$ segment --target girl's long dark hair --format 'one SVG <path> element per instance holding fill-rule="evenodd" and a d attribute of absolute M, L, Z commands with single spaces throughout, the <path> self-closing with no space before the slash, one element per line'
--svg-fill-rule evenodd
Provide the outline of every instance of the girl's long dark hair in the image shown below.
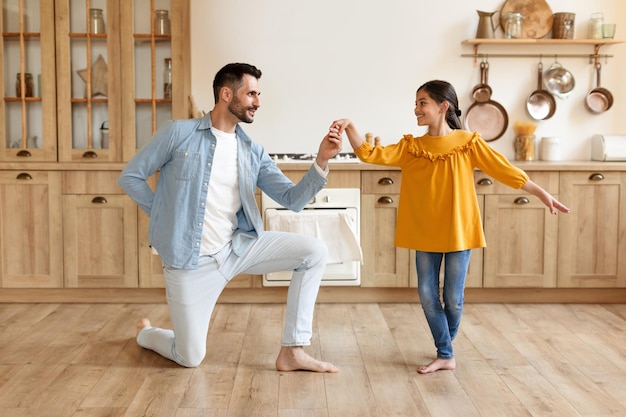
<path fill-rule="evenodd" d="M 462 129 L 462 125 L 460 118 L 462 112 L 459 108 L 457 95 L 455 89 L 449 82 L 440 80 L 433 80 L 425 83 L 418 88 L 417 92 L 424 91 L 434 100 L 439 104 L 443 103 L 445 101 L 449 103 L 449 107 L 446 114 L 446 120 L 450 128 L 455 129 Z"/>

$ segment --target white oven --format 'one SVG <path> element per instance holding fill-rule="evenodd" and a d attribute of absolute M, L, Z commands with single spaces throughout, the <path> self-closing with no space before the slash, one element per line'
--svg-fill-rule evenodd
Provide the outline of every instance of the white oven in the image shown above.
<path fill-rule="evenodd" d="M 360 285 L 360 275 L 362 255 L 360 245 L 360 190 L 356 188 L 328 188 L 320 191 L 303 210 L 297 213 L 282 207 L 263 192 L 262 197 L 262 211 L 265 229 L 275 231 L 286 231 L 314 236 L 325 242 L 329 252 L 326 269 L 320 285 L 355 286 Z M 279 271 L 263 275 L 263 286 L 288 286 L 291 278 L 292 271 Z"/>

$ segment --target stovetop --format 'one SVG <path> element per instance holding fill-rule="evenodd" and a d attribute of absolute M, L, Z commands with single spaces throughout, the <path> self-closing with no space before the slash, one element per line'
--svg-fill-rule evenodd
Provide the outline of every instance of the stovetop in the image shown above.
<path fill-rule="evenodd" d="M 294 163 L 312 161 L 316 158 L 316 154 L 298 153 L 269 153 L 270 157 L 277 163 Z M 329 162 L 336 163 L 358 163 L 359 160 L 354 153 L 339 153 L 337 156 L 329 160 Z"/>

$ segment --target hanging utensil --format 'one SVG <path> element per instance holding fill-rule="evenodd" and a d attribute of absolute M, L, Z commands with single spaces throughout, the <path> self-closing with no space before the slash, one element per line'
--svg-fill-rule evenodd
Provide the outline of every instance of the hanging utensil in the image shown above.
<path fill-rule="evenodd" d="M 465 120 L 466 130 L 478 132 L 485 141 L 492 141 L 502 137 L 508 126 L 508 114 L 501 104 L 491 99 L 491 87 L 489 87 L 486 99 L 482 101 L 476 100 L 469 108 L 466 113 Z M 487 85 L 488 71 L 488 63 L 485 63 L 484 74 L 485 85 Z"/>
<path fill-rule="evenodd" d="M 538 74 L 537 89 L 531 93 L 526 102 L 526 107 L 529 115 L 536 120 L 545 120 L 550 118 L 554 115 L 556 108 L 556 102 L 553 96 L 548 91 L 543 89 L 542 77 L 543 75 L 543 65 L 541 60 L 538 65 Z"/>
<path fill-rule="evenodd" d="M 585 98 L 585 107 L 591 112 L 597 114 L 605 112 L 611 108 L 614 100 L 611 92 L 605 88 L 601 88 L 601 65 L 598 61 L 596 67 L 597 87 L 590 91 Z"/>

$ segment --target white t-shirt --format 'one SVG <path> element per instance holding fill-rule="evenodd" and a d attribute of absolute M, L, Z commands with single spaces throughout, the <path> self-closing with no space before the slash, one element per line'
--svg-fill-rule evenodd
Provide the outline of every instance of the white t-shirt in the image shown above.
<path fill-rule="evenodd" d="M 232 239 L 232 235 L 237 227 L 237 219 L 236 214 L 242 206 L 239 193 L 237 162 L 237 143 L 236 134 L 223 132 L 212 127 L 211 131 L 217 139 L 215 152 L 207 196 L 203 225 L 200 255 L 214 254 L 220 250 Z"/>

